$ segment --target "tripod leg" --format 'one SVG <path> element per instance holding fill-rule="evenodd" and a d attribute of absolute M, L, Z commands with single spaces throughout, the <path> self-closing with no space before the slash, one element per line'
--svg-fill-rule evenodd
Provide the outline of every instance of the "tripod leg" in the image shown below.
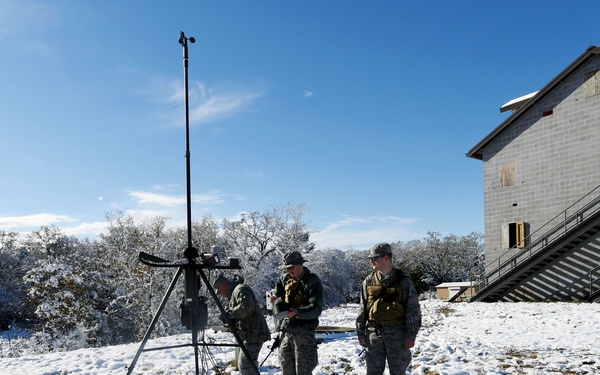
<path fill-rule="evenodd" d="M 178 279 L 182 272 L 182 268 L 179 268 L 174 276 L 170 285 L 159 307 L 159 308 L 154 316 L 152 321 L 146 332 L 138 350 L 130 366 L 129 366 L 127 374 L 130 375 L 132 372 L 136 364 L 139 357 L 143 351 L 146 344 L 149 339 L 152 332 L 166 304 L 169 297 L 175 286 Z"/>
<path fill-rule="evenodd" d="M 194 348 L 195 364 L 195 370 L 196 375 L 200 374 L 199 369 L 200 369 L 199 364 L 199 360 L 198 337 L 198 333 L 195 328 L 194 323 L 192 323 L 192 344 Z M 194 317 L 192 315 L 192 322 L 194 321 Z"/>

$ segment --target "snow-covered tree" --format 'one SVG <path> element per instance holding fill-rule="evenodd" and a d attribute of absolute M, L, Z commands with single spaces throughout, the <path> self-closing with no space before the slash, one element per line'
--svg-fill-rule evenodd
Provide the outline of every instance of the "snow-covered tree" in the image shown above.
<path fill-rule="evenodd" d="M 0 330 L 6 329 L 11 325 L 24 325 L 31 320 L 33 310 L 25 303 L 27 292 L 23 277 L 27 269 L 28 261 L 26 252 L 19 243 L 17 233 L 11 232 L 0 231 L 0 271 L 0 312 Z"/>
<path fill-rule="evenodd" d="M 369 250 L 351 249 L 345 250 L 346 258 L 349 262 L 350 268 L 345 276 L 348 280 L 349 286 L 349 294 L 347 297 L 348 302 L 353 302 L 358 303 L 360 296 L 360 291 L 362 283 L 365 278 L 372 270 L 372 266 L 367 258 Z"/>
<path fill-rule="evenodd" d="M 483 251 L 482 235 L 475 233 L 461 237 L 452 234 L 442 238 L 440 233 L 436 232 L 429 232 L 427 237 L 424 241 L 424 247 L 420 253 L 421 263 L 429 285 L 434 286 L 444 282 L 469 280 L 473 270 L 481 267 L 479 260 Z"/>
<path fill-rule="evenodd" d="M 238 221 L 223 220 L 222 226 L 223 232 L 223 240 L 228 256 L 238 257 L 243 267 L 241 274 L 249 285 L 257 285 L 274 284 L 278 270 L 271 268 L 275 258 L 279 261 L 284 253 L 291 250 L 297 250 L 304 254 L 310 253 L 314 248 L 314 243 L 310 243 L 310 235 L 303 217 L 305 210 L 304 205 L 296 206 L 290 204 L 283 206 L 277 207 L 265 212 L 254 211 L 241 214 Z M 265 263 L 269 266 L 270 272 L 263 267 Z"/>
<path fill-rule="evenodd" d="M 35 313 L 39 320 L 42 330 L 50 335 L 52 340 L 77 332 L 81 336 L 80 347 L 85 347 L 81 343 L 87 343 L 87 326 L 92 325 L 95 312 L 93 308 L 93 302 L 82 277 L 74 267 L 65 263 L 63 259 L 57 259 L 50 262 L 41 261 L 25 276 L 25 281 L 31 284 L 29 290 L 29 299 L 35 307 Z M 77 349 L 70 347 L 64 349 Z"/>
<path fill-rule="evenodd" d="M 119 212 L 107 217 L 109 221 L 108 233 L 102 235 L 102 249 L 98 259 L 98 264 L 105 268 L 104 272 L 110 276 L 110 302 L 107 307 L 108 321 L 111 332 L 110 342 L 119 343 L 139 340 L 145 333 L 158 308 L 176 270 L 146 266 L 139 262 L 138 257 L 142 251 L 164 259 L 170 260 L 181 254 L 179 250 L 182 246 L 181 240 L 173 230 L 166 228 L 167 218 L 158 217 L 139 223 L 132 217 Z M 173 332 L 173 319 L 178 315 L 177 302 L 173 301 L 161 314 L 155 333 L 161 335 Z"/>
<path fill-rule="evenodd" d="M 351 302 L 353 293 L 356 286 L 352 284 L 350 277 L 354 269 L 352 262 L 348 259 L 344 251 L 336 249 L 325 249 L 312 252 L 308 257 L 306 266 L 313 272 L 319 276 L 323 284 L 323 289 L 324 305 L 328 307 L 336 306 L 346 303 Z"/>
<path fill-rule="evenodd" d="M 52 342 L 47 344 L 50 349 L 71 349 L 89 346 L 97 346 L 105 344 L 101 334 L 105 326 L 105 317 L 102 312 L 102 300 L 99 296 L 104 288 L 104 275 L 96 271 L 96 263 L 89 251 L 89 243 L 80 241 L 75 238 L 61 235 L 59 230 L 43 228 L 40 232 L 33 232 L 28 240 L 30 247 L 37 243 L 43 247 L 39 249 L 31 248 L 32 252 L 40 255 L 34 266 L 25 274 L 24 279 L 28 287 L 28 301 L 34 307 L 39 331 L 43 331 Z M 59 338 L 69 337 L 72 338 L 57 345 Z"/>
<path fill-rule="evenodd" d="M 405 274 L 410 277 L 418 293 L 423 293 L 430 289 L 428 282 L 428 279 L 423 268 L 423 262 L 422 255 L 425 245 L 421 240 L 413 240 L 405 243 L 399 241 L 391 244 L 393 252 L 393 263 Z"/>

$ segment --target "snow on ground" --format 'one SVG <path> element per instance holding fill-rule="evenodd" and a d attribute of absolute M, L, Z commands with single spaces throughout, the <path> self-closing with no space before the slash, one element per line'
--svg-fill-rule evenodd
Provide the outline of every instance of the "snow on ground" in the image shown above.
<path fill-rule="evenodd" d="M 421 301 L 424 323 L 413 349 L 412 374 L 600 374 L 600 304 L 576 303 L 449 303 L 436 300 Z M 0 374 L 46 375 L 79 374 L 125 374 L 139 348 L 140 343 L 93 349 L 84 349 L 71 352 L 24 356 L 17 358 L 0 358 Z M 167 346 L 186 345 L 191 343 L 191 334 L 150 340 L 144 349 L 158 348 L 162 349 L 142 352 L 134 369 L 133 374 L 195 374 L 195 356 L 192 346 L 164 349 Z M 320 333 L 316 336 L 324 341 L 319 346 L 319 365 L 313 374 L 366 374 L 365 363 L 354 332 L 344 333 Z M 198 357 L 200 370 L 205 369 L 213 375 L 213 362 L 226 367 L 225 371 L 233 375 L 238 375 L 229 364 L 233 357 L 233 346 L 201 346 Z M 350 305 L 345 307 L 326 310 L 321 317 L 321 326 L 334 326 L 353 327 L 357 306 Z M 281 375 L 276 352 L 268 356 L 271 341 L 263 347 L 259 361 L 266 360 L 260 369 L 261 375 Z M 207 343 L 233 343 L 233 335 L 207 329 L 202 339 Z M 1 345 L 7 345 L 6 337 Z"/>

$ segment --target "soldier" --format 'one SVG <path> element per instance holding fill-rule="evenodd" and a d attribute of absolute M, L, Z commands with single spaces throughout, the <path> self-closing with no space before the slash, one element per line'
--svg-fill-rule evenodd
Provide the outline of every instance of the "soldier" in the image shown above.
<path fill-rule="evenodd" d="M 243 279 L 235 279 L 231 281 L 223 275 L 220 275 L 214 283 L 213 286 L 217 293 L 229 298 L 229 318 L 236 328 L 239 336 L 248 352 L 257 369 L 258 369 L 258 357 L 261 349 L 264 342 L 270 340 L 270 332 L 261 307 L 251 288 L 243 283 Z M 250 362 L 241 350 L 236 350 L 236 354 L 237 366 L 242 375 L 255 375 L 256 371 Z"/>
<path fill-rule="evenodd" d="M 283 375 L 310 375 L 318 363 L 318 350 L 315 335 L 315 330 L 319 323 L 318 319 L 321 314 L 323 306 L 323 287 L 319 277 L 304 266 L 305 260 L 298 251 L 293 251 L 284 255 L 282 268 L 286 270 L 285 274 L 280 277 L 276 284 L 275 302 L 273 306 L 279 306 L 282 302 L 288 307 L 287 314 L 281 320 L 277 320 L 278 329 L 282 332 L 279 350 L 279 357 Z"/>
<path fill-rule="evenodd" d="M 412 359 L 411 349 L 414 345 L 417 333 L 421 325 L 421 313 L 416 290 L 411 280 L 398 269 L 393 267 L 391 246 L 387 243 L 380 243 L 370 249 L 369 259 L 373 270 L 362 283 L 359 308 L 356 324 L 357 333 L 359 344 L 366 348 L 366 355 L 367 375 L 382 375 L 387 361 L 390 375 L 404 375 Z"/>

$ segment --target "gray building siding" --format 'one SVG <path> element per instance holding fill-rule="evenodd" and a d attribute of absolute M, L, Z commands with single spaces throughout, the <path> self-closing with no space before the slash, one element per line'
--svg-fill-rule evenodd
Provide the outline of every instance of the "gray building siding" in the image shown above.
<path fill-rule="evenodd" d="M 513 255 L 517 250 L 508 253 L 502 247 L 502 224 L 521 221 L 528 224 L 528 233 L 532 233 L 600 184 L 600 95 L 585 97 L 585 73 L 600 69 L 600 57 L 593 55 L 566 78 L 493 139 L 482 148 L 485 234 L 485 254 L 488 267 L 494 267 L 494 260 L 503 254 L 507 257 Z M 513 186 L 501 186 L 500 172 L 501 168 L 514 165 L 515 178 Z M 551 110 L 552 114 L 544 116 L 544 112 Z"/>

